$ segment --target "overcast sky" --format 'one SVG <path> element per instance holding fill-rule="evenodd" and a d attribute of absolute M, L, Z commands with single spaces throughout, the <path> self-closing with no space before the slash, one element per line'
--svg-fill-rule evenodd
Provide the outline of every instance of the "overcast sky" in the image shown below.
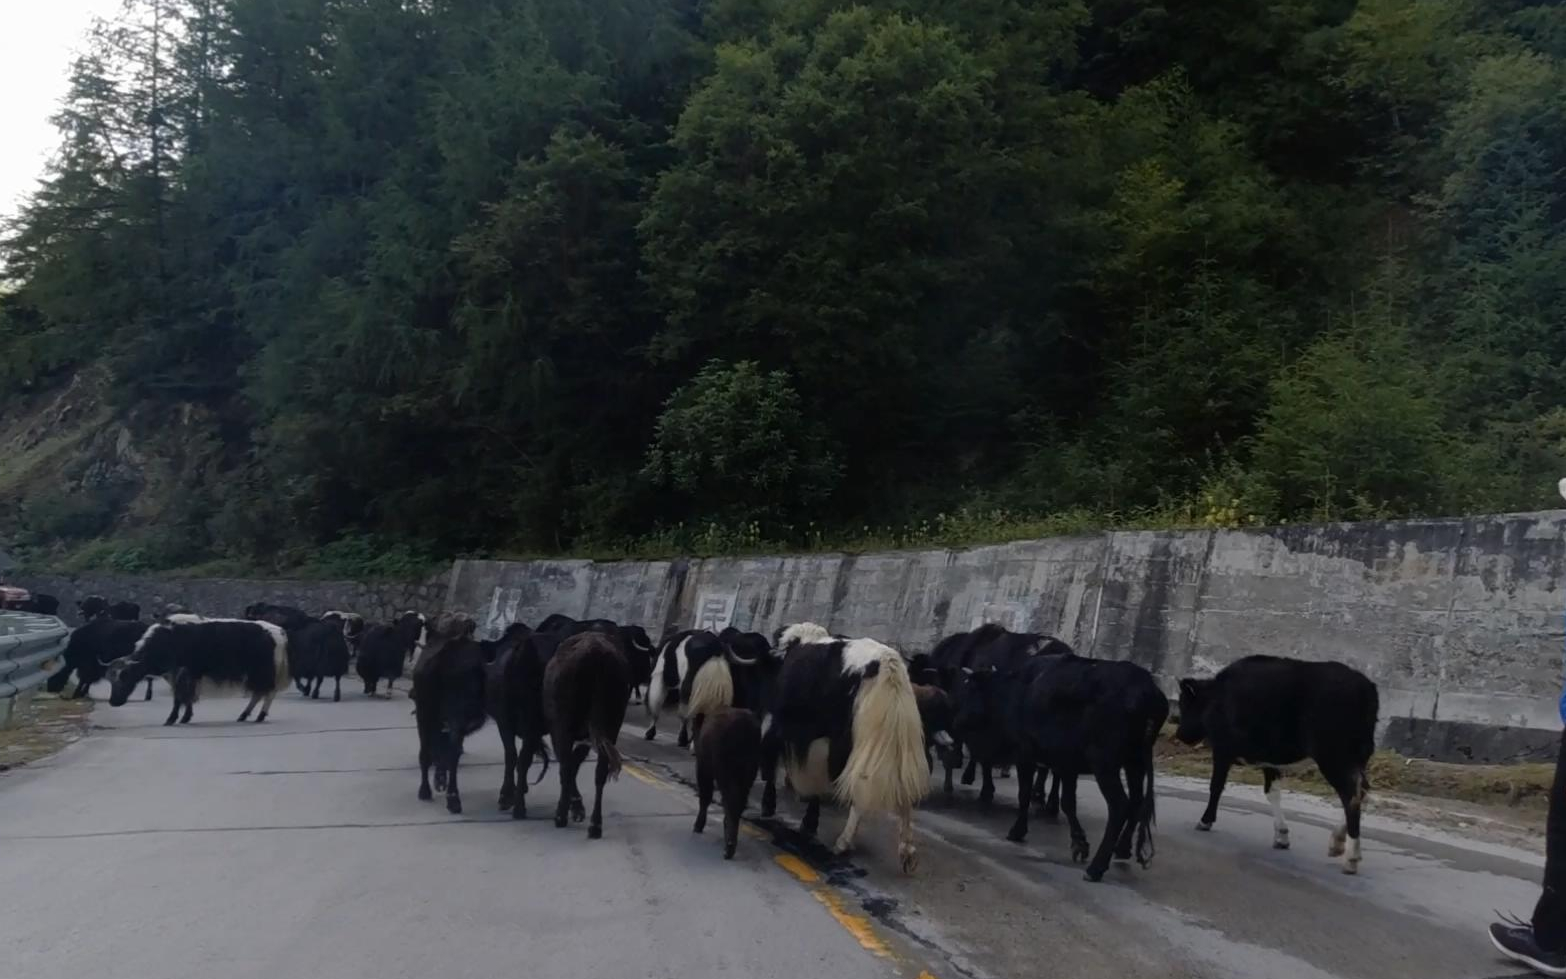
<path fill-rule="evenodd" d="M 118 10 L 122 0 L 7 0 L 4 4 L 4 27 L 0 29 L 0 135 L 0 216 L 13 215 L 21 197 L 32 189 L 57 141 L 56 131 L 48 122 L 65 90 L 67 73 L 74 52 L 78 49 L 94 16 L 109 16 Z"/>

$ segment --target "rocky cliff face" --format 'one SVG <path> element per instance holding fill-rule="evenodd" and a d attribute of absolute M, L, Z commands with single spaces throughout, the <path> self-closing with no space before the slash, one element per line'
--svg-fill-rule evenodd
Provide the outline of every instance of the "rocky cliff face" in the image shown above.
<path fill-rule="evenodd" d="M 212 414 L 198 405 L 183 404 L 163 409 L 120 409 L 107 399 L 108 375 L 100 367 L 80 370 L 61 385 L 0 405 L 0 543 L 52 554 L 97 537 L 138 533 L 169 522 L 176 512 L 189 507 L 193 495 L 206 494 L 223 462 L 223 449 Z"/>

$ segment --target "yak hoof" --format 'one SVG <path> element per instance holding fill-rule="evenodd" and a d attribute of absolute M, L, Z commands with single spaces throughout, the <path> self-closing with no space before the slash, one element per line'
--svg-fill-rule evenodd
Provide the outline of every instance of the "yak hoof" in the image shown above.
<path fill-rule="evenodd" d="M 1096 883 L 1101 882 L 1104 871 L 1090 868 L 1084 872 L 1083 879 L 1088 882 Z"/>
<path fill-rule="evenodd" d="M 1122 847 L 1117 847 L 1113 855 L 1114 860 L 1122 862 L 1130 862 L 1133 857 L 1132 851 L 1129 845 Z"/>
<path fill-rule="evenodd" d="M 563 813 L 557 813 L 554 820 L 554 824 L 556 828 L 566 828 L 568 825 L 568 821 L 567 816 Z"/>
<path fill-rule="evenodd" d="M 586 812 L 583 803 L 579 800 L 573 800 L 570 807 L 571 822 L 582 823 L 586 818 Z"/>
<path fill-rule="evenodd" d="M 726 860 L 732 860 L 736 851 L 736 846 L 733 844 L 725 844 L 723 852 L 723 858 Z"/>
<path fill-rule="evenodd" d="M 460 796 L 447 794 L 446 799 L 446 808 L 449 813 L 454 814 L 461 814 L 462 810 L 462 806 Z"/>
<path fill-rule="evenodd" d="M 508 793 L 501 793 L 498 800 L 497 808 L 501 810 L 507 810 L 513 808 L 515 801 L 512 794 Z"/>
<path fill-rule="evenodd" d="M 432 791 L 428 785 L 421 785 L 418 790 L 417 796 L 420 801 L 431 801 L 433 797 Z"/>
<path fill-rule="evenodd" d="M 676 743 L 678 747 L 684 748 L 690 746 L 690 736 L 683 730 L 677 737 Z"/>
<path fill-rule="evenodd" d="M 512 818 L 515 820 L 523 820 L 527 818 L 526 806 L 518 803 L 512 811 Z"/>
<path fill-rule="evenodd" d="M 192 720 L 191 715 L 185 715 L 180 718 L 179 723 L 183 724 L 187 724 Z"/>
<path fill-rule="evenodd" d="M 1199 821 L 1195 828 L 1199 831 L 1206 832 L 1210 832 L 1213 826 L 1213 822 L 1203 821 Z"/>
<path fill-rule="evenodd" d="M 603 834 L 602 825 L 590 825 L 587 834 L 589 839 L 601 839 Z"/>
<path fill-rule="evenodd" d="M 1347 861 L 1342 868 L 1342 873 L 1346 875 L 1357 875 L 1358 871 L 1358 861 Z"/>
<path fill-rule="evenodd" d="M 264 722 L 268 716 L 267 712 L 264 710 L 259 713 L 254 722 L 258 724 Z"/>
<path fill-rule="evenodd" d="M 1018 843 L 1024 843 L 1027 835 L 1026 831 L 1014 826 L 1007 834 L 1006 839 L 1011 842 Z"/>
<path fill-rule="evenodd" d="M 176 719 L 174 717 L 170 717 L 165 721 L 163 726 L 172 726 L 176 723 Z"/>
<path fill-rule="evenodd" d="M 1079 863 L 1087 860 L 1090 855 L 1091 850 L 1088 842 L 1085 840 L 1072 840 L 1071 845 L 1071 853 L 1073 862 Z M 1098 873 L 1102 876 L 1102 870 Z"/>
<path fill-rule="evenodd" d="M 918 852 L 912 844 L 899 844 L 899 861 L 901 870 L 905 874 L 911 874 L 916 871 L 918 864 Z"/>
<path fill-rule="evenodd" d="M 1273 848 L 1279 850 L 1286 850 L 1290 849 L 1290 841 L 1287 836 L 1279 836 L 1274 839 L 1273 844 Z"/>

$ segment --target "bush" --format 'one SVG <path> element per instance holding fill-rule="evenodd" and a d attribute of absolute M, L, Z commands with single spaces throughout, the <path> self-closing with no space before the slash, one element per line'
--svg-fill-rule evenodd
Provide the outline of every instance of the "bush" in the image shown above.
<path fill-rule="evenodd" d="M 729 366 L 713 360 L 667 400 L 641 474 L 650 484 L 669 491 L 679 509 L 689 516 L 716 520 L 728 525 L 787 524 L 826 500 L 836 487 L 842 472 L 827 444 L 822 429 L 808 418 L 786 372 L 764 373 L 755 362 L 743 361 Z"/>
<path fill-rule="evenodd" d="M 1453 450 L 1444 431 L 1442 407 L 1432 393 L 1435 385 L 1398 330 L 1382 324 L 1364 332 L 1330 334 L 1312 345 L 1298 363 L 1273 382 L 1270 402 L 1254 444 L 1253 463 L 1259 482 L 1275 497 L 1281 516 L 1321 519 L 1367 519 L 1391 514 L 1424 514 L 1439 509 L 1447 502 L 1446 470 Z"/>

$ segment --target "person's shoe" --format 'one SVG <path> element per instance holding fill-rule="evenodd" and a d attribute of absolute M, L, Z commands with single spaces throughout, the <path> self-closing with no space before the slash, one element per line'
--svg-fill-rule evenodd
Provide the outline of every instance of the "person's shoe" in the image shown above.
<path fill-rule="evenodd" d="M 1566 950 L 1548 951 L 1540 948 L 1535 941 L 1531 926 L 1498 922 L 1489 925 L 1489 934 L 1492 942 L 1501 953 L 1511 959 L 1524 964 L 1543 975 L 1555 977 L 1566 977 Z"/>

